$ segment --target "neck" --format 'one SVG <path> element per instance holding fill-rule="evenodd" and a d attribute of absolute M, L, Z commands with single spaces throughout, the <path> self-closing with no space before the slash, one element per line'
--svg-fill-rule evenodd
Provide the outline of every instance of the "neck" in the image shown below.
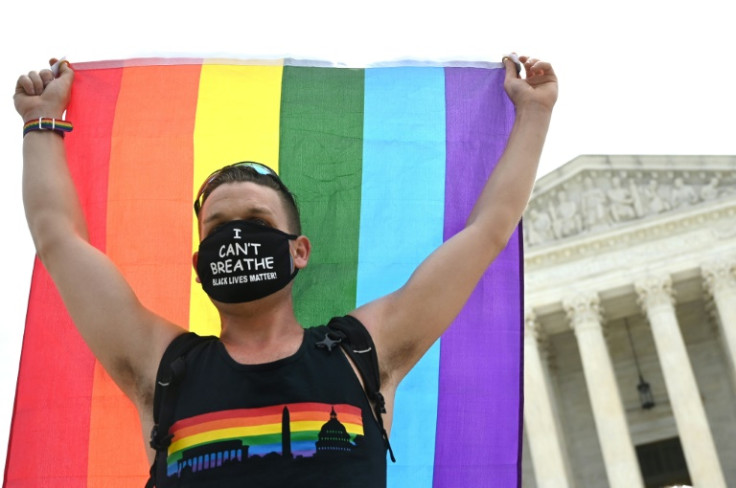
<path fill-rule="evenodd" d="M 236 361 L 246 364 L 253 364 L 273 361 L 294 354 L 302 343 L 303 330 L 294 313 L 291 293 L 286 289 L 268 297 L 249 303 L 220 305 L 219 309 L 222 329 L 221 340 L 230 354 Z"/>

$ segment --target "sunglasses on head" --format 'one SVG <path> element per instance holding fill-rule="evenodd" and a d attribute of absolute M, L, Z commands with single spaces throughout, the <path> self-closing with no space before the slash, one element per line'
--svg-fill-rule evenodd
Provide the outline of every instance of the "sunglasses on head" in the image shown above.
<path fill-rule="evenodd" d="M 203 203 L 203 196 L 206 189 L 214 180 L 219 175 L 225 170 L 238 167 L 247 167 L 252 169 L 259 174 L 275 178 L 277 182 L 281 183 L 278 174 L 269 167 L 261 163 L 247 161 L 249 162 L 241 162 L 226 166 L 215 171 L 207 177 L 197 193 L 194 203 L 194 210 L 196 215 L 198 215 Z"/>

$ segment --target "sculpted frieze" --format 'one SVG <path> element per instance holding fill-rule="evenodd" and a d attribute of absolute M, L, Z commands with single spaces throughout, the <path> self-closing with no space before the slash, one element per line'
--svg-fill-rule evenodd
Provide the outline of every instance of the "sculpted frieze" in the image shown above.
<path fill-rule="evenodd" d="M 526 247 L 533 247 L 560 240 L 610 230 L 630 222 L 676 212 L 728 198 L 736 198 L 736 175 L 729 171 L 689 171 L 629 169 L 609 169 L 587 169 L 556 185 L 536 191 L 524 216 L 524 237 Z"/>

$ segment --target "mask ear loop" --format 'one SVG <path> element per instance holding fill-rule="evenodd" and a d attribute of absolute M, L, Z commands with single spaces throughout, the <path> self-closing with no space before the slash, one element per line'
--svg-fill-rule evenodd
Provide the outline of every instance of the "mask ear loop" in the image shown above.
<path fill-rule="evenodd" d="M 289 281 L 292 281 L 296 276 L 299 270 L 295 267 L 294 260 L 294 256 L 290 253 L 289 252 L 290 260 L 291 276 Z"/>
<path fill-rule="evenodd" d="M 298 270 L 296 270 L 294 262 L 294 255 L 291 254 L 291 252 L 289 253 L 290 259 L 290 267 L 292 276 L 292 280 Z M 287 234 L 290 240 L 295 240 L 300 236 L 291 234 Z"/>

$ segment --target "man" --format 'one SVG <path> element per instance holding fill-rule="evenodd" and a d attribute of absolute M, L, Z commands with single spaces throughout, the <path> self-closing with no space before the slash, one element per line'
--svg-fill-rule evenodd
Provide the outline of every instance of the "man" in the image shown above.
<path fill-rule="evenodd" d="M 177 399 L 166 479 L 157 479 L 157 486 L 227 486 L 227 481 L 246 480 L 258 486 L 288 486 L 297 472 L 301 486 L 380 486 L 385 484 L 385 451 L 369 404 L 365 399 L 353 365 L 338 354 L 327 355 L 313 347 L 319 337 L 296 322 L 291 295 L 292 277 L 308 264 L 311 248 L 308 238 L 300 234 L 298 215 L 282 182 L 260 164 L 243 164 L 219 172 L 206 180 L 195 204 L 202 242 L 193 259 L 200 281 L 220 313 L 221 339 L 194 349 L 187 358 L 187 372 Z M 26 126 L 24 141 L 24 205 L 37 252 L 56 284 L 75 323 L 91 350 L 138 410 L 146 438 L 153 425 L 153 392 L 162 355 L 185 330 L 144 308 L 110 260 L 88 243 L 84 219 L 66 166 L 64 149 L 57 125 L 69 100 L 74 73 L 68 64 L 61 63 L 57 77 L 49 69 L 19 77 L 14 103 Z M 350 312 L 348 321 L 365 326 L 375 344 L 386 411 L 382 423 L 389 432 L 397 385 L 455 318 L 485 270 L 505 246 L 527 204 L 557 93 L 557 79 L 549 63 L 521 56 L 527 77 L 520 77 L 513 62 L 505 57 L 505 88 L 516 108 L 516 120 L 506 149 L 468 219 L 467 226 L 428 257 L 401 289 Z M 308 405 L 329 406 L 317 445 L 301 454 L 293 447 L 299 443 L 297 432 L 283 437 L 278 461 L 271 451 L 256 449 L 269 442 L 241 432 L 236 436 L 215 436 L 228 428 L 242 429 L 261 414 L 275 416 L 269 407 L 283 406 L 279 417 L 285 426 Z M 352 443 L 345 436 L 347 415 L 358 428 Z M 232 443 L 233 437 L 253 439 L 246 443 Z M 306 380 L 310 391 L 299 390 Z"/>

